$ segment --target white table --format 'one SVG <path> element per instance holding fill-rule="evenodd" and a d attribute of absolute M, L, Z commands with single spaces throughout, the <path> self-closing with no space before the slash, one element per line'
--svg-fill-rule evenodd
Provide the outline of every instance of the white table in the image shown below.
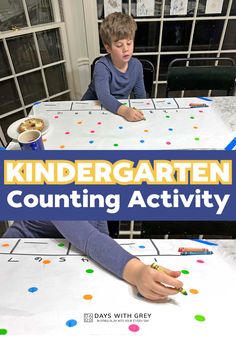
<path fill-rule="evenodd" d="M 55 150 L 75 150 L 127 150 L 184 149 L 224 149 L 236 134 L 236 116 L 235 112 L 236 102 L 236 97 L 220 97 L 208 101 L 198 98 L 191 98 L 131 100 L 120 100 L 123 104 L 142 109 L 146 119 L 139 122 L 128 122 L 121 117 L 111 113 L 101 107 L 98 101 L 77 101 L 43 102 L 34 106 L 31 112 L 33 116 L 47 118 L 49 122 L 49 131 L 43 136 L 45 148 Z M 198 108 L 190 108 L 189 103 L 207 104 L 208 107 Z M 8 149 L 19 149 L 18 144 L 11 143 Z"/>
<path fill-rule="evenodd" d="M 135 340 L 140 337 L 158 348 L 174 349 L 176 345 L 185 351 L 192 345 L 191 352 L 198 353 L 200 348 L 206 352 L 219 353 L 224 349 L 226 353 L 233 353 L 235 329 L 234 321 L 236 314 L 235 299 L 236 285 L 235 281 L 236 269 L 236 260 L 230 255 L 236 252 L 236 245 L 234 241 L 220 241 L 219 245 L 207 245 L 193 240 L 181 240 L 117 239 L 120 245 L 149 265 L 154 261 L 169 268 L 183 271 L 180 277 L 188 294 L 186 297 L 181 294 L 171 297 L 166 301 L 157 303 L 148 301 L 140 297 L 130 285 L 112 275 L 75 249 L 64 239 L 1 239 L 0 246 L 1 300 L 0 313 L 0 328 L 7 331 L 6 336 L 18 334 L 23 335 L 27 334 L 27 339 L 32 335 L 57 335 L 59 339 L 71 334 L 74 338 L 86 335 L 122 335 Z M 178 251 L 179 247 L 205 247 L 213 251 L 213 255 L 181 256 Z M 204 316 L 205 321 L 196 320 L 197 315 Z"/>

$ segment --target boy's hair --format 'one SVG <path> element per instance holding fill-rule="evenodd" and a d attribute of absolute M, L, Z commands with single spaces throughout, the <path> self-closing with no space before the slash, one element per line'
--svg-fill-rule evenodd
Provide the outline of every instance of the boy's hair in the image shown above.
<path fill-rule="evenodd" d="M 114 12 L 106 17 L 103 21 L 100 27 L 100 34 L 103 44 L 103 45 L 107 45 L 111 46 L 113 41 L 114 42 L 115 42 L 122 39 L 134 39 L 135 33 L 137 29 L 137 25 L 133 18 L 130 16 L 126 14 L 118 12 Z"/>

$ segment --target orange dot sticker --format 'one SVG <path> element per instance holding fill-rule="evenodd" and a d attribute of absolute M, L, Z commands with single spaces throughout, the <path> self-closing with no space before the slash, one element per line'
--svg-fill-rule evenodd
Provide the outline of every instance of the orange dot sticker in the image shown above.
<path fill-rule="evenodd" d="M 194 294 L 198 294 L 200 292 L 196 289 L 190 289 L 190 291 L 189 289 L 190 293 Z"/>
<path fill-rule="evenodd" d="M 50 264 L 51 262 L 51 260 L 45 260 L 41 263 L 46 264 Z"/>
<path fill-rule="evenodd" d="M 90 300 L 94 297 L 92 295 L 88 294 L 87 294 L 83 296 L 83 299 L 88 300 Z"/>
<path fill-rule="evenodd" d="M 1 247 L 6 247 L 11 246 L 7 243 L 5 243 L 1 245 L 3 246 Z"/>
<path fill-rule="evenodd" d="M 144 132 L 149 132 L 149 130 L 147 129 L 145 129 Z"/>
<path fill-rule="evenodd" d="M 59 148 L 64 149 L 65 147 L 65 145 L 60 145 Z"/>

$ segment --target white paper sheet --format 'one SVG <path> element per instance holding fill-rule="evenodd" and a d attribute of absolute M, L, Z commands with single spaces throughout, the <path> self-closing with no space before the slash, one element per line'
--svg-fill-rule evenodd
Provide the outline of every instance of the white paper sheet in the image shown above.
<path fill-rule="evenodd" d="M 222 11 L 223 4 L 223 0 L 207 0 L 206 4 L 205 13 L 206 14 L 212 14 L 221 13 Z"/>
<path fill-rule="evenodd" d="M 117 12 L 122 12 L 122 0 L 104 0 L 104 13 L 105 17 L 112 13 Z"/>
<path fill-rule="evenodd" d="M 187 13 L 188 0 L 171 0 L 170 15 L 174 16 L 177 15 L 186 15 Z"/>
<path fill-rule="evenodd" d="M 158 347 L 165 346 L 171 336 L 171 341 L 175 345 L 181 342 L 184 346 L 192 344 L 186 342 L 188 338 L 194 338 L 194 348 L 200 344 L 203 349 L 211 348 L 213 353 L 220 353 L 219 349 L 227 344 L 231 349 L 234 344 L 234 327 L 232 323 L 236 316 L 235 299 L 236 285 L 235 280 L 235 269 L 221 254 L 217 246 L 207 246 L 215 254 L 204 256 L 179 256 L 178 247 L 202 247 L 192 240 L 151 240 L 145 239 L 117 240 L 125 249 L 136 255 L 146 264 L 156 262 L 168 268 L 181 271 L 180 279 L 184 284 L 184 288 L 188 293 L 187 297 L 181 294 L 171 297 L 166 301 L 157 303 L 148 301 L 139 296 L 134 288 L 104 270 L 88 258 L 77 253 L 71 254 L 67 252 L 69 248 L 68 242 L 64 248 L 60 245 L 65 243 L 65 239 L 37 239 L 31 249 L 24 239 L 19 240 L 1 239 L 0 250 L 0 262 L 1 294 L 0 315 L 1 329 L 5 329 L 9 335 L 70 335 L 78 337 L 85 335 L 121 335 L 137 337 L 144 335 L 158 337 Z M 205 321 L 198 321 L 194 318 L 197 314 L 205 317 Z M 42 246 L 46 252 L 42 255 Z M 48 244 L 43 246 L 40 242 Z M 62 250 L 60 255 L 58 249 Z"/>
<path fill-rule="evenodd" d="M 154 12 L 155 2 L 154 0 L 137 0 L 137 17 L 154 16 Z"/>

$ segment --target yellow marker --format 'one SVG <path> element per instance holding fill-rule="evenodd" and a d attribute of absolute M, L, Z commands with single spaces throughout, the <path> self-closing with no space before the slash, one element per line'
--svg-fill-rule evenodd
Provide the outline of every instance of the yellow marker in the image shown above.
<path fill-rule="evenodd" d="M 152 263 L 151 265 L 151 269 L 152 268 L 158 271 L 161 271 L 165 273 L 165 271 L 162 267 L 155 263 Z M 183 295 L 187 295 L 188 293 L 182 288 L 176 288 L 176 290 L 177 290 L 183 294 Z"/>

